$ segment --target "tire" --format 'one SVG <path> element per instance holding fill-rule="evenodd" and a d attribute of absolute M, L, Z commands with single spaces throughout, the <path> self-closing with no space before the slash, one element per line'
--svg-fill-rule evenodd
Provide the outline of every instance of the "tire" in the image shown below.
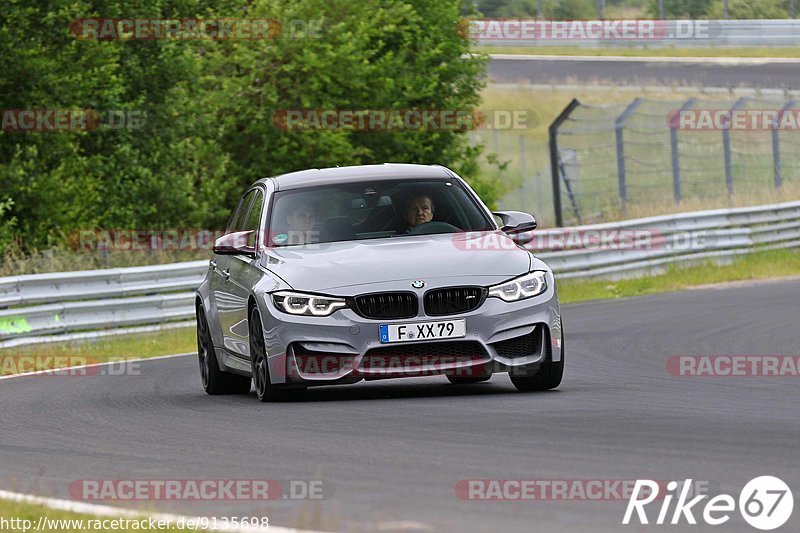
<path fill-rule="evenodd" d="M 491 375 L 487 376 L 467 377 L 459 377 L 455 376 L 447 375 L 447 379 L 449 380 L 451 384 L 473 384 L 488 381 L 491 377 Z"/>
<path fill-rule="evenodd" d="M 197 324 L 198 358 L 201 377 L 201 383 L 205 391 L 210 395 L 237 394 L 249 394 L 251 382 L 250 378 L 229 373 L 220 370 L 203 306 L 199 305 L 196 312 Z"/>
<path fill-rule="evenodd" d="M 510 376 L 511 381 L 518 391 L 525 392 L 541 391 L 550 390 L 556 388 L 560 385 L 563 376 L 565 352 L 563 326 L 561 327 L 561 359 L 557 362 L 546 362 L 541 364 L 539 369 L 534 375 L 528 376 Z"/>
<path fill-rule="evenodd" d="M 258 400 L 262 402 L 270 402 L 283 401 L 289 398 L 289 391 L 281 388 L 271 383 L 262 326 L 259 312 L 257 308 L 253 307 L 250 312 L 249 319 L 250 354 L 251 354 L 252 376 L 254 386 Z"/>

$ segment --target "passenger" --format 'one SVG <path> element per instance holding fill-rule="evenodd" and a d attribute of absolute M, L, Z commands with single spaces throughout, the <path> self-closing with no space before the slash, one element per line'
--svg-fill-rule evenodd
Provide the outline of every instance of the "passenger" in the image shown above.
<path fill-rule="evenodd" d="M 315 203 L 301 200 L 291 203 L 286 218 L 287 235 L 286 244 L 306 244 L 318 241 L 318 233 L 315 229 L 318 209 Z"/>

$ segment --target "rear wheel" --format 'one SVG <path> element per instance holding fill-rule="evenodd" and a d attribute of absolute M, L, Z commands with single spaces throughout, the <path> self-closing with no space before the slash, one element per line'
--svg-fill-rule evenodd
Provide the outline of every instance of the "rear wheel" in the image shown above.
<path fill-rule="evenodd" d="M 207 393 L 211 395 L 234 394 L 247 394 L 250 390 L 250 379 L 245 377 L 225 372 L 220 370 L 203 306 L 198 306 L 196 314 L 197 322 L 198 357 L 202 386 Z"/>
<path fill-rule="evenodd" d="M 565 355 L 563 325 L 561 328 L 561 356 L 560 361 L 556 362 L 549 361 L 541 364 L 539 370 L 534 374 L 530 376 L 509 376 L 513 384 L 519 391 L 525 392 L 551 390 L 559 386 L 562 380 L 564 367 L 564 359 Z"/>
<path fill-rule="evenodd" d="M 281 401 L 288 398 L 288 391 L 280 388 L 271 383 L 270 376 L 262 325 L 258 308 L 254 307 L 250 310 L 249 322 L 250 349 L 253 380 L 257 397 L 260 401 L 265 402 Z"/>

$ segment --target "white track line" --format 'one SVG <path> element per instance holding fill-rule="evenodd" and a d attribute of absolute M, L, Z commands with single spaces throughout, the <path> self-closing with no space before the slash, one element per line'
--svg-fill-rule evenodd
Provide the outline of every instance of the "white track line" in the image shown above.
<path fill-rule="evenodd" d="M 184 353 L 135 359 L 123 359 L 105 362 L 59 368 L 48 369 L 9 375 L 0 376 L 0 380 L 5 380 L 30 376 L 52 374 L 83 369 L 100 367 L 110 365 L 128 364 L 134 362 L 142 362 L 159 360 L 196 355 L 196 353 Z M 5 357 L 0 354 L 0 358 Z M 36 357 L 35 355 L 30 357 Z"/>
<path fill-rule="evenodd" d="M 487 54 L 492 59 L 502 60 L 539 61 L 580 61 L 603 62 L 634 62 L 657 63 L 700 63 L 730 65 L 792 64 L 800 64 L 800 58 L 760 58 L 720 57 L 656 57 L 634 56 L 590 56 L 568 55 L 538 55 L 516 54 Z"/>
<path fill-rule="evenodd" d="M 169 521 L 173 525 L 180 520 L 186 521 L 191 520 L 196 521 L 202 518 L 164 513 L 151 513 L 140 510 L 130 509 L 59 499 L 49 498 L 0 490 L 0 500 L 4 500 L 45 506 L 50 509 L 95 516 L 130 518 L 151 518 L 155 520 Z M 254 527 L 250 526 L 238 527 L 217 527 L 213 531 L 252 533 L 321 533 L 315 531 L 294 529 L 271 525 L 267 527 Z M 199 529 L 197 531 L 211 531 Z"/>

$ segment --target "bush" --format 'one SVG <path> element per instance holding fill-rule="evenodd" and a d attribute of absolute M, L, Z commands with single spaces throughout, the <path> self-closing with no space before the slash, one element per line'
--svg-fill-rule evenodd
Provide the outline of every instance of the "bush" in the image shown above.
<path fill-rule="evenodd" d="M 0 256 L 2 256 L 7 248 L 11 245 L 14 235 L 14 230 L 16 223 L 16 219 L 10 216 L 10 210 L 13 202 L 10 198 L 4 201 L 0 201 Z"/>
<path fill-rule="evenodd" d="M 729 0 L 729 18 L 734 19 L 783 19 L 790 18 L 789 9 L 786 0 Z M 707 15 L 711 19 L 722 19 L 724 12 L 723 4 L 722 0 L 714 0 L 709 9 Z"/>

